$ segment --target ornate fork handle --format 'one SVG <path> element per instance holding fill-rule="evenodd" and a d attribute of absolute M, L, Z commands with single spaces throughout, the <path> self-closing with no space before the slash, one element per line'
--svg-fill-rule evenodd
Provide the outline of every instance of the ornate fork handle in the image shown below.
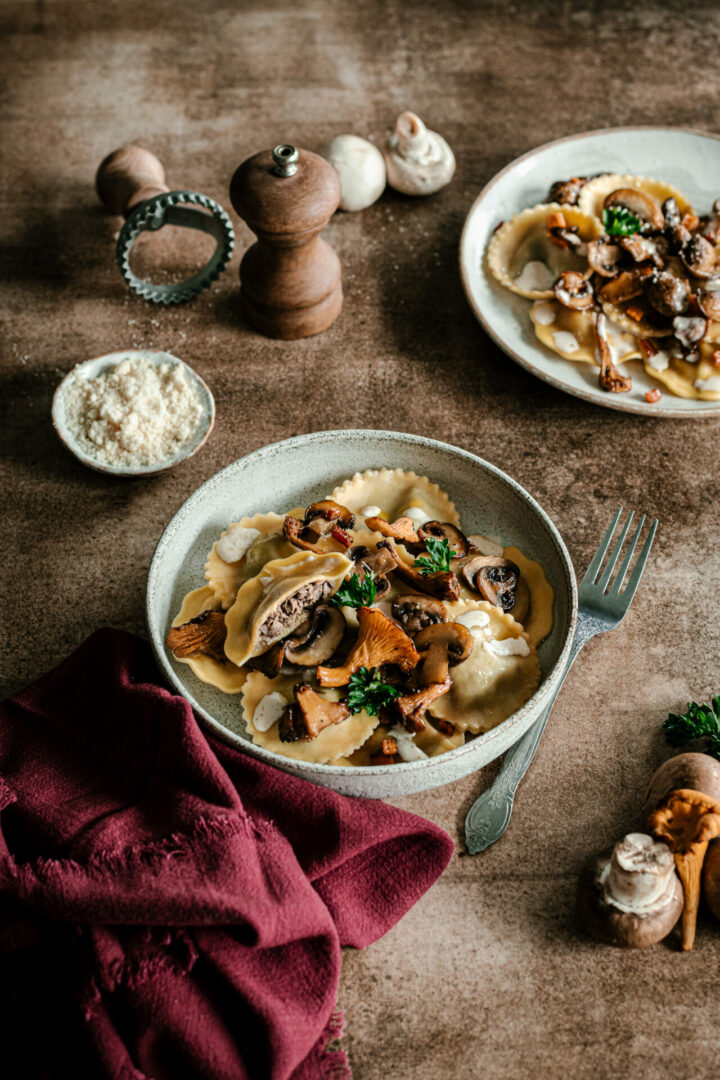
<path fill-rule="evenodd" d="M 532 761 L 556 698 L 575 659 L 581 649 L 591 637 L 605 629 L 601 621 L 579 613 L 576 630 L 568 662 L 555 691 L 543 713 L 519 741 L 506 753 L 499 773 L 492 786 L 475 801 L 466 818 L 465 826 L 467 851 L 474 855 L 492 845 L 504 834 L 510 821 L 516 789 Z"/>

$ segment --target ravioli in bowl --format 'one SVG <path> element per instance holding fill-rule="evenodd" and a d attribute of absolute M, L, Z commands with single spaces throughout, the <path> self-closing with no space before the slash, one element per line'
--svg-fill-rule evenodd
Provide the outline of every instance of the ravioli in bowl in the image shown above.
<path fill-rule="evenodd" d="M 205 582 L 185 595 L 167 633 L 166 648 L 201 681 L 237 698 L 246 734 L 254 745 L 297 762 L 348 767 L 390 767 L 444 754 L 497 727 L 529 701 L 542 681 L 537 648 L 553 629 L 554 593 L 544 569 L 532 553 L 477 532 L 465 532 L 451 496 L 432 480 L 408 470 L 381 468 L 359 472 L 307 506 L 255 514 L 231 523 L 213 542 L 205 564 Z"/>

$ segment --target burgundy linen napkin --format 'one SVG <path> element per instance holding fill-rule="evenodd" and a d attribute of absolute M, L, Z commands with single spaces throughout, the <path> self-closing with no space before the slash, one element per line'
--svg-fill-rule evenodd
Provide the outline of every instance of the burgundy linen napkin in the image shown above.
<path fill-rule="evenodd" d="M 381 803 L 343 797 L 282 772 L 203 734 L 187 702 L 157 685 L 158 676 L 148 644 L 125 632 L 101 629 L 59 667 L 0 707 L 0 1024 L 0 1072 L 12 1061 L 23 1063 L 17 1076 L 173 1080 L 308 1080 L 349 1076 L 346 1055 L 325 1045 L 340 1034 L 342 1019 L 335 1011 L 342 945 L 365 946 L 384 934 L 434 882 L 448 863 L 453 844 L 443 831 L 423 819 Z"/>

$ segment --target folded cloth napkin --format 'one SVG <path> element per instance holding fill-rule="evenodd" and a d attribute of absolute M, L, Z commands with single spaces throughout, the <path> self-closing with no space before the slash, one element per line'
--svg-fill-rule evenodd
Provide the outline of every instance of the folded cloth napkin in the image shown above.
<path fill-rule="evenodd" d="M 342 945 L 365 946 L 384 934 L 432 884 L 448 863 L 453 846 L 445 832 L 423 819 L 378 802 L 346 798 L 266 765 L 202 733 L 187 701 L 162 689 L 148 644 L 125 632 L 101 629 L 59 667 L 0 707 L 0 1025 L 0 1073 L 8 1077 L 134 1080 L 312 1080 L 350 1076 L 345 1054 L 326 1045 L 341 1033 L 341 1016 L 335 1011 Z"/>

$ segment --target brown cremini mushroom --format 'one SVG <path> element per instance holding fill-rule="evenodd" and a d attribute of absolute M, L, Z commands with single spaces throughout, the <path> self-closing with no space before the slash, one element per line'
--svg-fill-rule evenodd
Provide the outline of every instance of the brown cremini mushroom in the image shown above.
<path fill-rule="evenodd" d="M 614 364 L 607 336 L 607 323 L 605 315 L 601 313 L 597 317 L 596 322 L 597 358 L 600 364 L 599 383 L 601 389 L 610 392 L 628 392 L 632 387 L 632 377 L 624 376 L 617 370 Z"/>
<path fill-rule="evenodd" d="M 642 294 L 645 282 L 654 273 L 651 267 L 636 267 L 629 270 L 622 271 L 617 277 L 613 278 L 601 287 L 599 294 L 600 298 L 610 303 L 616 304 L 624 302 Z"/>
<path fill-rule="evenodd" d="M 564 306 L 573 310 L 586 310 L 594 304 L 594 292 L 592 284 L 582 273 L 574 271 L 565 271 L 555 280 L 553 288 L 555 298 Z"/>
<path fill-rule="evenodd" d="M 594 938 L 604 944 L 633 948 L 647 947 L 664 939 L 677 923 L 683 908 L 683 891 L 675 869 L 673 856 L 667 846 L 642 833 L 630 833 L 617 843 L 611 852 L 604 852 L 589 859 L 581 873 L 578 890 L 578 909 L 581 922 Z"/>
<path fill-rule="evenodd" d="M 447 539 L 453 558 L 464 557 L 468 552 L 470 547 L 468 539 L 460 529 L 451 523 L 434 520 L 430 520 L 418 529 L 418 536 L 421 542 L 425 543 L 428 539 L 440 540 Z"/>
<path fill-rule="evenodd" d="M 429 626 L 447 622 L 447 611 L 443 602 L 431 597 L 412 594 L 405 594 L 397 597 L 392 604 L 392 615 L 409 636 L 413 637 L 422 630 Z"/>
<path fill-rule="evenodd" d="M 315 666 L 330 658 L 341 643 L 346 627 L 346 623 L 342 613 L 338 607 L 322 603 L 314 609 L 305 623 L 283 642 L 285 660 L 290 663 L 305 667 Z"/>
<path fill-rule="evenodd" d="M 699 309 L 706 318 L 715 321 L 720 321 L 720 280 L 716 280 L 708 283 L 708 285 L 698 287 L 696 294 L 696 299 Z"/>
<path fill-rule="evenodd" d="M 310 740 L 316 737 L 325 727 L 343 722 L 351 716 L 348 706 L 341 702 L 329 701 L 313 690 L 308 683 L 299 683 L 294 688 L 296 703 L 287 707 L 280 720 L 278 732 L 280 740 L 284 742 L 293 742 L 301 739 Z"/>
<path fill-rule="evenodd" d="M 656 230 L 662 229 L 665 223 L 665 219 L 659 204 L 651 196 L 644 192 L 633 188 L 620 188 L 610 193 L 604 200 L 604 206 L 607 210 L 612 207 L 621 206 L 625 208 L 647 225 Z"/>
<path fill-rule="evenodd" d="M 468 628 L 458 623 L 440 623 L 425 628 L 418 633 L 414 640 L 415 646 L 421 657 L 422 665 L 419 671 L 419 678 L 423 685 L 444 683 L 448 676 L 449 667 L 467 659 L 473 648 L 473 636 Z"/>
<path fill-rule="evenodd" d="M 663 315 L 670 316 L 684 313 L 688 307 L 690 292 L 690 287 L 686 281 L 668 272 L 654 272 L 647 280 L 645 284 L 645 295 L 652 306 Z"/>
<path fill-rule="evenodd" d="M 577 205 L 579 198 L 582 189 L 588 181 L 588 177 L 581 176 L 579 177 L 573 177 L 567 180 L 559 180 L 554 182 L 549 191 L 547 201 L 551 203 L 558 203 L 562 205 Z"/>
<path fill-rule="evenodd" d="M 698 234 L 693 236 L 680 250 L 680 258 L 688 270 L 696 277 L 703 279 L 711 278 L 720 271 L 720 266 L 716 260 L 715 247 L 705 236 Z"/>
<path fill-rule="evenodd" d="M 700 222 L 700 232 L 712 243 L 717 244 L 720 240 L 720 199 L 716 199 L 713 205 L 711 213 L 703 217 Z"/>
<path fill-rule="evenodd" d="M 273 678 L 280 674 L 284 661 L 284 650 L 285 644 L 283 641 L 279 641 L 268 650 L 261 654 L 248 660 L 244 666 L 247 670 L 254 671 L 259 671 L 268 678 Z"/>
<path fill-rule="evenodd" d="M 682 215 L 678 207 L 674 197 L 669 197 L 662 205 L 662 209 L 664 220 L 666 226 L 675 227 L 681 224 L 682 220 Z"/>
<path fill-rule="evenodd" d="M 703 869 L 703 890 L 707 904 L 714 917 L 720 920 L 720 840 L 715 839 L 709 845 Z"/>
<path fill-rule="evenodd" d="M 357 609 L 358 627 L 358 636 L 343 665 L 336 667 L 318 666 L 317 679 L 321 687 L 332 687 L 346 685 L 354 673 L 362 667 L 377 668 L 387 664 L 396 664 L 405 673 L 418 664 L 419 657 L 412 640 L 399 626 L 377 609 L 362 606 Z"/>
<path fill-rule="evenodd" d="M 682 950 L 689 951 L 694 944 L 701 886 L 702 867 L 709 841 L 720 835 L 720 800 L 693 789 L 686 788 L 671 791 L 648 817 L 648 826 L 655 835 L 668 843 L 675 856 L 675 862 L 684 889 L 684 903 L 682 919 Z"/>
<path fill-rule="evenodd" d="M 622 250 L 618 244 L 612 243 L 608 237 L 603 236 L 589 243 L 588 248 L 588 261 L 591 268 L 602 277 L 613 278 L 619 273 L 622 256 Z"/>
<path fill-rule="evenodd" d="M 680 788 L 692 788 L 720 800 L 720 763 L 707 754 L 696 752 L 685 752 L 668 759 L 656 771 L 651 779 L 644 797 L 641 814 L 644 821 L 647 817 L 672 790 Z"/>
<path fill-rule="evenodd" d="M 391 584 L 387 576 L 395 567 L 395 560 L 390 552 L 385 547 L 378 547 L 374 552 L 366 547 L 353 556 L 356 563 L 356 572 L 360 581 L 363 582 L 368 573 L 372 573 L 376 590 L 374 600 L 376 602 L 386 597 L 390 591 Z"/>
<path fill-rule="evenodd" d="M 519 568 L 515 563 L 502 557 L 492 556 L 477 556 L 466 561 L 462 568 L 462 575 L 469 587 L 480 594 L 484 600 L 505 611 L 512 612 L 516 602 L 516 595 L 521 577 Z"/>
<path fill-rule="evenodd" d="M 641 236 L 637 234 L 621 237 L 619 241 L 620 247 L 631 256 L 634 262 L 640 263 L 649 261 L 659 268 L 664 267 L 664 261 L 658 249 L 658 243 L 654 238 Z"/>
<path fill-rule="evenodd" d="M 207 655 L 223 663 L 227 660 L 224 650 L 226 634 L 225 617 L 222 611 L 213 610 L 203 612 L 198 616 L 179 626 L 170 629 L 165 643 L 179 659 L 200 655 Z"/>

